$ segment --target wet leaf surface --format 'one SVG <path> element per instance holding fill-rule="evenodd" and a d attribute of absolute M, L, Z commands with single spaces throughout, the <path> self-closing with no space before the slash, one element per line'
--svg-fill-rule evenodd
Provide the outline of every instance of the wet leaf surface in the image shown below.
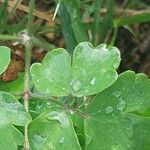
<path fill-rule="evenodd" d="M 29 136 L 31 147 L 32 150 L 57 150 L 55 149 L 60 150 L 64 149 L 70 150 L 68 149 L 77 150 L 81 150 L 77 136 L 74 130 L 72 122 L 68 115 L 66 114 L 64 110 L 58 109 L 50 109 L 49 111 L 42 114 L 31 123 L 29 127 Z"/>
<path fill-rule="evenodd" d="M 115 82 L 118 76 L 116 69 L 118 68 L 120 61 L 120 54 L 118 49 L 114 47 L 108 47 L 104 44 L 99 45 L 95 48 L 88 42 L 81 43 L 75 48 L 73 56 L 72 69 L 71 66 L 71 59 L 68 53 L 63 49 L 59 48 L 52 51 L 48 53 L 44 59 L 42 64 L 40 63 L 36 63 L 31 66 L 31 75 L 34 83 L 36 87 L 40 92 L 45 94 L 49 94 L 53 96 L 64 96 L 72 94 L 73 96 L 80 97 L 88 95 L 92 95 L 97 93 L 103 90 L 108 87 Z"/>
<path fill-rule="evenodd" d="M 26 112 L 24 108 L 17 100 L 17 99 L 10 94 L 5 92 L 1 92 L 0 90 L 0 119 L 1 117 L 0 124 L 0 149 L 7 150 L 17 150 L 17 146 L 23 144 L 23 136 L 21 132 L 16 128 L 15 129 L 14 125 L 19 126 L 24 126 L 28 124 L 31 120 L 31 119 L 30 115 Z"/>
<path fill-rule="evenodd" d="M 150 139 L 149 141 L 150 131 L 150 118 L 142 116 L 135 112 L 142 110 L 147 110 L 150 106 L 150 98 L 149 100 L 150 95 L 149 91 L 150 87 L 150 80 L 143 74 L 137 74 L 137 76 L 134 72 L 128 71 L 121 74 L 116 82 L 111 86 L 102 92 L 97 95 L 93 100 L 87 107 L 87 113 L 89 117 L 86 118 L 85 123 L 86 150 L 94 150 L 100 148 L 103 150 L 138 150 L 142 149 L 144 150 L 148 150 L 150 145 Z M 139 136 L 140 138 L 142 140 L 139 140 Z"/>

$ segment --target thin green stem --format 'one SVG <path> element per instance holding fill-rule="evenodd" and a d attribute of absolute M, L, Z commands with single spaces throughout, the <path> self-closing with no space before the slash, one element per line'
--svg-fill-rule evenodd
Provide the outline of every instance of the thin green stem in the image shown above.
<path fill-rule="evenodd" d="M 31 39 L 32 35 L 32 29 L 33 19 L 33 15 L 32 15 L 34 7 L 35 1 L 36 0 L 30 0 L 29 5 L 29 11 L 27 27 L 25 33 L 21 35 L 22 37 L 23 43 L 25 46 L 25 78 L 24 83 L 25 81 L 24 86 L 24 97 L 23 95 L 24 103 L 24 107 L 28 113 L 29 110 L 29 106 L 30 92 L 30 71 L 31 57 L 32 43 Z M 28 125 L 26 125 L 24 131 L 24 137 L 25 135 L 24 144 L 24 150 L 29 150 L 30 148 L 28 136 Z"/>
<path fill-rule="evenodd" d="M 5 35 L 7 34 L 3 35 L 5 34 L 0 34 L 0 40 L 5 41 L 9 40 L 12 41 L 18 41 L 19 39 L 20 38 L 15 35 Z"/>
<path fill-rule="evenodd" d="M 49 51 L 55 48 L 55 46 L 51 44 L 49 44 L 49 43 L 35 37 L 32 37 L 32 42 L 34 46 L 42 47 L 43 48 L 47 51 Z"/>
<path fill-rule="evenodd" d="M 58 100 L 59 99 L 56 99 L 52 97 L 50 97 L 46 95 L 41 95 L 32 93 L 31 96 L 33 98 L 41 99 L 50 101 L 58 105 L 63 106 L 63 102 Z"/>
<path fill-rule="evenodd" d="M 114 45 L 118 32 L 118 27 L 116 27 L 115 26 L 113 35 L 110 45 Z"/>
<path fill-rule="evenodd" d="M 87 117 L 87 115 L 85 113 L 81 112 L 74 108 L 67 105 L 64 105 L 64 107 L 72 111 L 79 116 L 83 118 Z"/>
<path fill-rule="evenodd" d="M 105 0 L 97 0 L 95 1 L 95 5 L 94 20 L 94 25 L 93 23 L 94 29 L 93 28 L 94 31 L 93 42 L 95 46 L 98 44 L 99 36 L 101 36 L 97 33 L 100 31 L 97 31 L 101 28 L 100 19 L 100 11 L 103 4 L 103 1 Z"/>
<path fill-rule="evenodd" d="M 28 33 L 32 33 L 32 28 L 34 16 L 33 15 L 33 11 L 35 4 L 35 0 L 30 0 L 29 5 L 29 11 L 28 18 L 27 29 Z"/>
<path fill-rule="evenodd" d="M 45 100 L 47 100 L 56 104 L 60 106 L 64 107 L 64 108 L 72 111 L 78 115 L 83 118 L 88 117 L 86 116 L 88 115 L 83 112 L 81 112 L 71 106 L 68 105 L 61 101 L 62 100 L 54 99 L 53 97 L 49 97 L 45 95 L 46 96 L 41 95 L 43 96 L 36 94 L 32 93 L 31 96 L 31 97 L 40 99 Z"/>
<path fill-rule="evenodd" d="M 24 89 L 24 97 L 23 95 L 24 103 L 24 107 L 27 112 L 28 112 L 29 108 L 30 91 L 30 70 L 31 56 L 32 42 L 31 44 L 30 40 L 28 40 L 25 45 L 25 74 Z M 27 124 L 25 127 L 24 134 L 25 138 L 24 145 L 24 150 L 28 150 L 30 149 L 28 137 L 28 130 L 27 126 L 28 128 Z"/>

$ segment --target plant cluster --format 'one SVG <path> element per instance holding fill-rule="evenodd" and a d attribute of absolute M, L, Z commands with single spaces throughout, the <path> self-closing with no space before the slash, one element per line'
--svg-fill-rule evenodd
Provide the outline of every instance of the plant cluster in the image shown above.
<path fill-rule="evenodd" d="M 149 99 L 150 81 L 144 74 L 136 74 L 130 70 L 118 75 L 116 71 L 120 62 L 120 55 L 119 51 L 116 47 L 108 46 L 105 44 L 101 44 L 94 48 L 92 44 L 88 42 L 82 42 L 75 47 L 72 60 L 66 49 L 60 48 L 55 49 L 47 53 L 42 63 L 34 63 L 30 68 L 30 72 L 33 81 L 30 85 L 32 93 L 26 93 L 29 91 L 25 91 L 24 96 L 24 100 L 30 102 L 32 107 L 25 110 L 22 105 L 18 100 L 18 98 L 7 92 L 2 91 L 0 92 L 1 122 L 0 129 L 1 133 L 0 146 L 1 149 L 10 149 L 17 149 L 17 146 L 23 144 L 23 135 L 17 126 L 27 126 L 28 138 L 32 150 L 43 149 L 70 149 L 79 150 L 81 149 L 92 150 L 101 148 L 105 150 L 110 149 L 116 149 L 120 150 L 127 149 L 141 149 L 148 150 L 149 144 L 149 132 L 150 120 L 145 112 L 149 109 L 150 105 Z M 1 55 L 0 60 L 1 64 L 0 69 L 1 74 L 5 71 L 10 61 L 10 48 L 1 45 L 0 50 Z"/>
<path fill-rule="evenodd" d="M 97 38 L 96 33 L 93 39 L 93 44 L 98 46 L 93 46 L 91 42 L 80 42 L 86 41 L 81 32 L 80 23 L 76 14 L 78 9 L 78 4 L 70 1 L 64 0 L 60 10 L 59 15 L 64 14 L 66 9 L 61 9 L 68 7 L 68 13 L 71 13 L 71 7 L 75 7 L 70 17 L 71 25 L 73 26 L 75 39 L 78 39 L 77 43 L 69 45 L 67 51 L 63 48 L 54 48 L 54 46 L 33 36 L 32 30 L 33 18 L 32 13 L 35 0 L 31 0 L 30 3 L 28 20 L 26 29 L 20 32 L 16 35 L 12 35 L 0 34 L 0 39 L 5 40 L 15 40 L 25 46 L 25 72 L 21 74 L 17 80 L 7 83 L 0 81 L 0 149 L 5 150 L 15 150 L 24 148 L 24 150 L 101 150 L 149 150 L 150 144 L 150 80 L 145 74 L 141 73 L 136 74 L 135 72 L 129 70 L 119 74 L 117 72 L 121 59 L 120 52 L 116 47 L 112 46 L 113 38 L 111 45 L 102 44 L 98 45 L 99 41 L 103 41 L 107 31 L 101 31 L 102 36 Z M 4 46 L 0 46 L 0 76 L 7 68 L 11 59 L 11 48 Z M 51 51 L 48 52 L 41 63 L 33 63 L 31 66 L 31 51 L 34 46 L 39 46 Z M 96 21 L 95 24 L 94 32 L 97 33 L 99 21 Z M 104 19 L 103 28 L 109 24 L 109 20 Z M 116 24 L 115 28 L 124 23 L 120 19 Z M 96 6 L 95 20 L 96 20 L 99 10 Z M 111 17 L 110 12 L 113 7 L 110 7 L 107 16 Z M 102 1 L 96 0 L 97 4 L 101 5 Z M 114 2 L 109 1 L 110 5 Z M 65 25 L 63 27 L 65 32 Z"/>

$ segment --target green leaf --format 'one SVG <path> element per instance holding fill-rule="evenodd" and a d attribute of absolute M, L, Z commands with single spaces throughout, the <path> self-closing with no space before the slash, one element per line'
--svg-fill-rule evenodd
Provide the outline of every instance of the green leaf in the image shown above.
<path fill-rule="evenodd" d="M 107 0 L 108 2 L 107 10 L 106 14 L 103 19 L 102 23 L 102 27 L 100 29 L 100 42 L 103 42 L 108 34 L 108 33 L 111 28 L 113 21 L 114 7 L 115 1 L 113 0 Z"/>
<path fill-rule="evenodd" d="M 72 69 L 71 66 L 71 59 L 68 53 L 63 49 L 56 49 L 48 53 L 44 59 L 42 64 L 36 63 L 31 66 L 31 74 L 34 83 L 37 89 L 40 92 L 44 94 L 49 94 L 53 96 L 64 96 L 72 94 L 73 96 L 80 97 L 88 95 L 92 95 L 97 93 L 103 90 L 108 87 L 115 82 L 118 76 L 116 69 L 118 68 L 120 61 L 120 54 L 117 48 L 111 46 L 107 47 L 106 44 L 102 44 L 94 48 L 92 44 L 88 42 L 83 42 L 76 46 L 73 55 Z"/>
<path fill-rule="evenodd" d="M 99 33 L 100 28 L 101 30 L 100 21 L 100 12 L 102 5 L 104 1 L 105 0 L 97 0 L 93 3 L 95 3 L 94 8 L 95 9 L 94 14 L 93 28 L 94 27 L 93 29 L 94 33 L 93 41 L 95 44 L 96 45 L 97 45 L 98 39 L 96 38 L 100 38 L 96 36 L 100 36 L 96 34 Z"/>
<path fill-rule="evenodd" d="M 77 42 L 76 41 L 75 36 L 73 32 L 73 30 L 71 26 L 71 22 L 68 11 L 67 12 L 66 6 L 62 3 L 60 3 L 60 5 L 58 13 L 60 20 L 61 24 L 61 28 L 63 35 L 64 38 L 66 43 L 66 50 L 71 54 L 72 54 Z"/>
<path fill-rule="evenodd" d="M 85 29 L 85 25 L 82 24 L 80 16 L 81 16 L 80 11 L 81 1 L 79 0 L 74 1 L 68 0 L 63 0 L 63 2 L 68 11 L 68 12 L 70 16 L 71 26 L 75 37 L 78 44 L 79 43 L 85 41 L 89 41 L 89 39 L 86 33 Z"/>
<path fill-rule="evenodd" d="M 139 115 L 137 111 L 146 109 L 150 108 L 150 81 L 145 75 L 141 74 L 137 74 L 137 76 L 134 72 L 128 71 L 119 76 L 118 80 L 111 86 L 102 92 L 98 94 L 88 106 L 86 111 L 87 115 L 85 122 L 86 150 L 93 150 L 97 149 L 106 150 L 142 150 L 149 150 L 150 144 L 150 118 Z"/>
<path fill-rule="evenodd" d="M 23 143 L 23 136 L 21 132 L 12 125 L 8 125 L 2 126 L 0 124 L 0 149 L 5 150 L 18 150 L 18 145 L 22 145 Z"/>
<path fill-rule="evenodd" d="M 0 74 L 2 74 L 7 68 L 10 62 L 10 48 L 9 48 L 5 46 L 0 46 L 0 56 L 1 54 L 0 59 Z"/>
<path fill-rule="evenodd" d="M 31 67 L 31 73 L 34 83 L 36 86 L 37 90 L 44 94 L 50 94 L 54 96 L 62 96 L 67 95 L 67 89 L 69 88 L 70 78 L 71 64 L 71 60 L 69 55 L 64 49 L 60 48 L 54 50 L 49 52 L 44 59 L 42 64 L 38 63 L 33 64 Z"/>
<path fill-rule="evenodd" d="M 41 115 L 36 119 L 29 125 L 29 137 L 31 148 L 33 150 L 55 150 L 53 149 L 60 150 L 81 150 L 77 137 L 74 130 L 73 125 L 70 118 L 66 115 L 65 111 L 55 109 L 51 109 L 50 111 L 45 113 Z"/>
<path fill-rule="evenodd" d="M 122 18 L 116 19 L 114 19 L 114 27 L 119 27 L 125 25 L 131 25 L 136 23 L 140 23 L 149 22 L 150 20 L 150 12 L 148 12 L 144 13 L 135 15 L 127 16 Z"/>
<path fill-rule="evenodd" d="M 94 48 L 92 44 L 88 42 L 84 42 L 82 43 L 81 43 L 75 48 L 73 56 L 73 63 L 72 67 L 73 71 L 72 76 L 72 92 L 74 96 L 80 97 L 86 95 L 92 95 L 97 93 L 103 90 L 108 87 L 115 82 L 118 77 L 116 70 L 118 68 L 120 61 L 120 54 L 118 49 L 114 47 L 107 47 L 106 44 L 101 44 L 98 46 Z"/>
<path fill-rule="evenodd" d="M 85 143 L 84 128 L 84 119 L 83 118 L 72 111 L 70 111 L 70 116 L 74 126 L 75 131 L 79 140 L 80 144 L 83 150 L 84 148 L 85 150 Z M 83 113 L 83 110 L 82 111 Z"/>
<path fill-rule="evenodd" d="M 28 124 L 31 120 L 31 119 L 30 115 L 26 112 L 22 105 L 10 94 L 5 92 L 1 92 L 0 90 L 0 119 L 1 117 L 0 124 L 0 149 L 7 150 L 17 150 L 17 146 L 23 144 L 23 136 L 21 132 L 12 125 L 23 126 L 24 126 Z"/>
<path fill-rule="evenodd" d="M 38 98 L 31 98 L 30 101 L 30 106 L 29 111 L 32 116 L 32 118 L 36 118 L 41 114 L 50 110 L 50 108 L 53 109 L 51 108 L 56 108 L 60 107 L 56 102 L 55 104 L 52 100 L 51 101 L 49 97 L 43 97 L 45 96 Z M 57 100 L 56 101 L 57 103 Z"/>

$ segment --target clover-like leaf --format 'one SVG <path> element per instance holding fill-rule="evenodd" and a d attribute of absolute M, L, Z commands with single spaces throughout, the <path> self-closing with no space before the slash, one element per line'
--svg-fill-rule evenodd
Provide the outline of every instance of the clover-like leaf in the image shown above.
<path fill-rule="evenodd" d="M 74 51 L 73 56 L 72 71 L 73 69 L 72 76 L 72 94 L 78 97 L 86 95 L 92 95 L 97 93 L 103 90 L 108 87 L 115 82 L 118 76 L 116 69 L 118 68 L 120 61 L 120 54 L 118 49 L 114 47 L 107 47 L 106 44 L 101 44 L 98 46 L 94 48 L 92 44 L 88 42 L 83 42 L 76 46 L 76 47 Z"/>
<path fill-rule="evenodd" d="M 38 90 L 42 93 L 46 94 L 46 93 L 50 94 L 54 96 L 62 96 L 67 95 L 69 87 L 70 79 L 71 64 L 71 60 L 69 55 L 64 49 L 60 48 L 49 52 L 44 59 L 42 64 L 40 63 L 36 63 L 31 66 L 31 73 L 34 83 L 36 86 L 37 90 Z"/>
<path fill-rule="evenodd" d="M 56 109 L 51 109 L 51 110 L 47 112 L 42 114 L 32 122 L 29 126 L 29 137 L 31 148 L 33 150 L 54 150 L 52 149 L 61 150 L 81 150 L 77 136 L 74 130 L 73 125 L 70 118 L 66 115 L 65 111 Z"/>
<path fill-rule="evenodd" d="M 23 144 L 23 136 L 21 132 L 16 128 L 12 125 L 23 126 L 27 125 L 31 120 L 31 118 L 30 116 L 25 110 L 22 105 L 18 102 L 16 98 L 10 94 L 5 92 L 2 92 L 0 91 L 0 128 L 0 149 L 7 150 L 17 150 L 17 146 Z"/>
<path fill-rule="evenodd" d="M 0 46 L 0 74 L 2 74 L 7 68 L 10 62 L 10 48 L 9 48 L 5 46 Z"/>
<path fill-rule="evenodd" d="M 85 120 L 85 126 L 86 150 L 93 150 L 97 149 L 102 150 L 143 150 L 149 150 L 150 144 L 150 118 L 141 116 L 137 111 L 144 110 L 150 108 L 150 81 L 145 75 L 141 74 L 137 74 L 137 76 L 134 72 L 128 71 L 119 76 L 118 80 L 114 84 L 97 95 L 93 100 L 87 107 L 86 112 L 88 116 Z M 140 136 L 140 141 L 139 139 Z"/>
<path fill-rule="evenodd" d="M 46 94 L 47 93 L 53 96 L 64 96 L 72 94 L 73 96 L 80 97 L 88 95 L 92 95 L 97 93 L 103 90 L 108 87 L 115 82 L 118 76 L 116 70 L 120 62 L 120 54 L 118 49 L 114 47 L 107 47 L 104 43 L 94 48 L 91 43 L 87 42 L 83 42 L 76 46 L 74 51 L 72 65 L 71 69 L 71 59 L 68 53 L 63 49 L 58 48 L 48 53 L 44 59 L 42 64 L 40 63 L 36 63 L 31 66 L 31 75 L 33 79 L 35 85 L 39 92 Z"/>

